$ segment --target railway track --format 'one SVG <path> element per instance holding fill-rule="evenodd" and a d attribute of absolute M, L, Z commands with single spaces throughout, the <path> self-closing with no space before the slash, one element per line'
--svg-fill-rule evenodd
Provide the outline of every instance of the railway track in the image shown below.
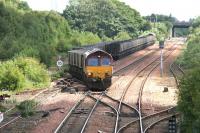
<path fill-rule="evenodd" d="M 85 116 L 84 122 L 79 122 L 85 124 L 81 124 L 81 126 L 77 128 L 77 125 L 76 127 L 78 131 L 73 131 L 76 132 L 81 132 L 83 131 L 88 132 L 92 130 L 90 129 L 94 129 L 91 131 L 106 132 L 112 132 L 116 133 L 121 131 L 123 128 L 121 127 L 124 127 L 124 123 L 127 123 L 133 121 L 139 121 L 140 128 L 139 132 L 143 132 L 142 120 L 143 118 L 141 114 L 141 105 L 142 89 L 147 79 L 150 74 L 159 64 L 157 61 L 159 60 L 159 56 L 139 71 L 137 73 L 129 82 L 126 86 L 119 100 L 117 100 L 108 95 L 107 91 L 106 91 L 99 95 L 90 94 L 87 96 L 93 98 L 94 101 L 96 101 L 96 104 L 92 104 L 94 105 L 90 112 L 91 113 L 87 112 L 87 116 Z M 124 103 L 123 101 L 128 89 L 136 77 L 138 76 L 146 69 L 151 66 L 151 67 L 154 66 L 146 77 L 141 88 L 139 89 L 141 90 L 138 97 L 138 109 L 129 105 Z M 69 120 L 69 115 L 72 115 L 73 113 L 76 109 L 72 108 L 70 112 L 68 113 L 62 123 L 60 123 L 58 127 L 55 131 L 56 132 L 54 133 L 67 131 L 72 132 L 72 130 L 68 130 L 68 128 L 70 129 L 76 129 L 74 128 L 73 128 L 73 124 L 67 124 Z M 111 120 L 115 119 L 115 122 L 111 121 L 110 125 L 113 125 L 109 128 L 104 126 L 102 127 L 98 127 L 94 128 L 95 122 L 97 126 L 99 122 L 100 121 L 95 121 L 95 119 L 97 115 L 102 113 L 103 111 L 105 114 L 101 116 L 105 119 L 102 120 L 108 119 L 112 119 Z M 67 126 L 67 129 L 63 130 L 62 131 L 63 125 L 63 122 L 66 128 Z M 166 58 L 170 55 L 170 51 L 169 53 Z M 139 69 L 142 66 L 138 66 Z M 106 100 L 104 99 L 108 99 L 111 101 Z M 110 130 L 111 128 L 115 130 Z M 133 71 L 131 72 L 135 72 L 137 71 Z M 102 111 L 98 111 L 101 110 L 102 108 Z M 173 49 L 173 48 L 174 47 L 170 48 Z M 143 59 L 139 60 L 142 61 L 142 60 Z M 122 71 L 121 68 L 120 71 Z M 131 113 L 126 113 L 129 112 Z"/>
<path fill-rule="evenodd" d="M 17 122 L 21 119 L 22 119 L 21 115 L 16 108 L 16 106 L 14 106 L 8 109 L 8 110 L 4 112 L 4 120 L 1 122 L 0 127 L 0 131 L 2 131 L 10 125 L 12 124 L 12 125 Z M 60 88 L 53 88 L 49 89 L 44 89 L 38 92 L 36 91 L 29 91 L 24 93 L 32 93 L 35 95 L 28 97 L 30 98 L 28 98 L 23 101 L 27 100 L 31 100 L 35 99 L 36 101 L 40 103 L 46 101 L 47 98 L 50 98 L 56 96 L 59 91 L 60 93 Z"/>
<path fill-rule="evenodd" d="M 178 112 L 177 114 L 176 107 L 171 107 L 171 108 L 158 112 L 149 116 L 144 117 L 141 119 L 145 119 L 142 121 L 144 122 L 143 126 L 145 127 L 144 129 L 144 133 L 148 132 L 148 130 L 155 126 L 157 124 L 158 124 L 163 121 L 168 120 L 173 116 L 178 116 L 179 114 Z M 179 80 L 178 82 L 179 77 L 177 76 L 182 76 L 184 75 L 184 71 L 182 70 L 180 66 L 174 63 L 173 62 L 170 66 L 170 70 L 172 73 L 176 81 L 177 86 L 179 86 Z M 178 73 L 174 72 L 177 71 L 178 71 Z"/>
<path fill-rule="evenodd" d="M 115 121 L 116 125 L 114 129 L 116 129 L 112 132 L 116 133 L 118 130 L 121 123 L 125 123 L 125 122 L 133 120 L 138 118 L 138 110 L 134 107 L 127 104 L 120 100 L 117 100 L 111 97 L 105 93 L 102 98 L 101 101 L 103 101 L 103 102 L 108 104 L 113 107 L 117 111 L 116 115 L 118 115 L 115 117 L 119 119 L 115 119 Z M 105 131 L 107 130 L 103 130 L 106 128 L 104 127 L 102 127 L 102 131 Z"/>
<path fill-rule="evenodd" d="M 166 115 L 165 116 L 160 118 L 152 123 L 147 127 L 145 128 L 144 133 L 146 133 L 147 132 L 157 124 L 158 124 L 163 121 L 165 120 L 169 120 L 171 117 L 176 116 L 176 117 L 180 115 L 177 113 L 176 114 L 172 114 Z"/>
<path fill-rule="evenodd" d="M 140 132 L 143 132 L 142 124 L 141 109 L 141 105 L 142 91 L 145 83 L 150 74 L 159 64 L 160 63 L 156 63 L 156 64 L 150 71 L 147 75 L 145 79 L 143 80 L 140 90 L 138 100 L 138 109 L 134 109 L 138 112 L 139 118 Z M 127 92 L 127 90 L 128 90 L 130 86 L 137 76 L 147 68 L 156 62 L 157 59 L 155 59 L 155 60 L 139 71 L 132 79 L 128 84 L 125 89 L 120 99 L 120 103 L 122 102 Z M 119 103 L 118 111 L 120 114 L 120 105 Z M 166 58 L 174 51 L 172 50 L 173 51 L 169 53 Z"/>
<path fill-rule="evenodd" d="M 177 65 L 174 61 L 170 66 L 170 70 L 174 77 L 176 82 L 177 87 L 179 87 L 180 78 L 185 74 L 185 73 L 181 67 L 179 66 L 181 65 Z"/>
<path fill-rule="evenodd" d="M 105 119 L 107 117 L 112 120 L 116 115 L 116 119 L 118 119 L 118 113 L 116 109 L 110 105 L 106 103 L 101 100 L 104 93 L 96 94 L 95 93 L 96 97 L 88 92 L 83 99 L 77 102 L 74 106 L 69 112 L 54 132 L 55 133 L 69 132 L 76 133 L 82 133 L 88 130 L 89 132 L 90 130 L 90 124 L 87 123 L 90 123 L 91 119 L 95 119 L 96 114 L 97 115 L 101 115 L 103 118 L 105 115 Z M 90 105 L 88 105 L 88 102 L 86 103 L 83 102 L 87 99 L 89 99 L 93 101 L 94 103 Z M 105 110 L 98 113 L 94 114 L 94 112 L 98 110 L 97 107 L 101 107 L 101 110 Z M 115 129 L 117 128 L 112 128 L 118 125 L 117 124 L 113 124 L 113 127 L 111 127 L 111 129 Z M 109 112 L 110 113 L 105 113 L 105 112 Z M 99 131 L 101 130 L 100 128 Z M 78 121 L 78 125 L 77 123 Z M 113 132 L 115 132 L 114 130 Z M 88 109 L 89 108 L 91 109 Z"/>
<path fill-rule="evenodd" d="M 141 75 L 140 74 L 145 71 L 147 70 L 147 73 L 142 75 L 143 79 L 139 90 L 139 94 L 137 102 L 138 107 L 137 105 L 139 112 L 140 116 L 139 118 L 140 132 L 143 132 L 143 128 L 142 115 L 142 94 L 144 86 L 148 78 L 153 71 L 157 68 L 160 63 L 157 62 L 157 60 L 158 58 L 155 60 L 140 71 L 133 80 L 135 80 L 138 76 L 140 77 Z M 172 51 L 168 53 L 167 51 L 167 55 L 165 52 L 166 55 L 164 55 L 164 60 L 177 48 L 173 49 L 172 50 Z"/>
<path fill-rule="evenodd" d="M 132 68 L 133 66 L 138 64 L 142 62 L 143 60 L 148 58 L 157 52 L 156 50 L 152 50 L 152 51 L 143 56 L 136 59 L 131 63 L 126 66 L 122 68 L 121 68 L 113 73 L 114 77 L 115 76 L 121 75 L 119 74 L 122 73 L 128 69 Z"/>
<path fill-rule="evenodd" d="M 99 103 L 100 100 L 98 99 L 94 99 L 89 96 L 91 94 L 87 93 L 86 93 L 84 98 L 83 98 L 76 103 L 70 111 L 59 125 L 57 129 L 53 132 L 56 133 L 68 132 L 77 133 L 83 133 L 87 125 L 87 124 L 95 109 Z M 101 97 L 102 93 L 100 96 Z"/>
<path fill-rule="evenodd" d="M 159 119 L 167 118 L 165 117 L 171 118 L 169 117 L 176 113 L 176 108 L 174 107 L 170 107 L 170 108 L 163 110 L 160 111 L 143 117 L 142 116 L 142 120 L 144 124 L 143 123 L 144 129 L 143 133 L 144 132 L 145 132 L 152 127 L 152 125 L 157 123 L 161 120 Z M 139 119 L 132 121 L 128 123 L 121 127 L 118 131 L 119 132 L 117 133 L 128 132 L 128 128 L 134 129 L 132 128 L 139 123 Z"/>
<path fill-rule="evenodd" d="M 164 110 L 161 111 L 153 114 L 151 115 L 146 116 L 141 119 L 143 123 L 142 125 L 144 128 L 143 133 L 145 133 L 150 129 L 157 124 L 158 124 L 162 121 L 170 119 L 172 116 L 177 115 L 175 116 L 179 115 L 176 111 L 176 107 L 171 107 L 171 108 Z M 137 121 L 133 121 L 129 123 L 120 129 L 119 132 L 126 129 L 129 126 L 134 123 L 136 123 L 140 120 L 135 120 Z M 174 72 L 172 68 L 173 63 L 170 67 L 170 68 L 173 74 L 175 79 L 177 79 L 176 75 L 173 72 Z M 178 65 L 176 66 L 183 75 L 184 73 L 180 68 Z M 155 68 L 151 69 L 154 70 L 154 69 Z M 151 73 L 150 71 L 149 75 Z M 144 85 L 143 83 L 142 86 Z M 177 81 L 176 83 L 178 83 Z"/>
<path fill-rule="evenodd" d="M 11 124 L 22 118 L 20 114 L 17 112 L 16 111 L 16 106 L 14 106 L 12 107 L 6 111 L 4 113 L 4 120 L 1 122 L 0 127 L 0 131 L 2 130 Z M 43 89 L 45 90 L 42 90 L 35 94 L 26 100 L 31 100 L 35 98 L 41 94 L 47 91 L 47 89 Z"/>
<path fill-rule="evenodd" d="M 140 89 L 139 88 L 140 92 L 139 90 L 138 103 L 137 101 L 138 105 L 139 119 L 138 118 L 139 122 L 139 123 L 136 124 L 140 125 L 140 132 L 143 132 L 143 128 L 142 117 L 141 106 L 142 102 L 141 104 L 142 94 L 143 88 L 147 79 L 151 73 L 159 64 L 160 63 L 155 63 L 157 59 L 155 60 L 151 63 L 145 67 L 140 71 L 137 73 L 135 77 L 133 77 L 133 78 L 129 83 L 126 89 L 125 89 L 122 97 L 121 100 L 123 100 L 123 98 L 127 91 L 130 86 L 135 79 L 136 78 L 138 77 L 140 73 L 141 73 L 146 69 L 151 66 L 152 67 L 142 82 Z M 169 53 L 165 58 L 165 59 L 174 51 L 172 50 L 173 51 Z M 117 131 L 119 132 L 121 129 L 121 128 Z M 153 68 L 152 66 L 153 64 Z"/>

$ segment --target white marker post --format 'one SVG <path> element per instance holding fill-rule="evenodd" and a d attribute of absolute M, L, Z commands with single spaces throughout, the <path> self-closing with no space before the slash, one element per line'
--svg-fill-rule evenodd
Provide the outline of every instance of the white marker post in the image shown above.
<path fill-rule="evenodd" d="M 3 118 L 3 114 L 4 113 L 0 112 L 0 123 L 3 121 L 4 117 Z"/>
<path fill-rule="evenodd" d="M 159 48 L 161 49 L 160 58 L 160 74 L 162 78 L 163 76 L 163 51 L 164 45 L 164 41 L 160 41 L 159 44 Z"/>
<path fill-rule="evenodd" d="M 161 49 L 161 59 L 160 57 L 161 61 L 160 65 L 161 71 L 161 77 L 163 77 L 163 49 Z"/>
<path fill-rule="evenodd" d="M 59 59 L 56 64 L 57 64 L 59 71 L 63 65 L 63 62 L 60 58 L 62 57 L 59 56 Z"/>

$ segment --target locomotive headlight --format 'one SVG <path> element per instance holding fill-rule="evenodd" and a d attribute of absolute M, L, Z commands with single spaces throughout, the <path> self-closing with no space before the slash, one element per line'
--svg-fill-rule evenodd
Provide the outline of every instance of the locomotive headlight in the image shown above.
<path fill-rule="evenodd" d="M 90 72 L 88 72 L 87 75 L 90 76 L 93 74 Z"/>
<path fill-rule="evenodd" d="M 106 78 L 107 76 L 111 76 L 110 75 L 109 73 L 105 73 Z"/>

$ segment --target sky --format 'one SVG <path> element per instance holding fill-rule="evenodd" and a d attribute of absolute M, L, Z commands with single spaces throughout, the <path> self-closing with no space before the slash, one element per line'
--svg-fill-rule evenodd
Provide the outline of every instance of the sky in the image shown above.
<path fill-rule="evenodd" d="M 198 16 L 200 16 L 200 9 L 199 4 L 200 6 L 200 0 L 119 0 L 123 2 L 140 12 L 141 15 L 144 16 L 149 15 L 153 13 L 158 14 L 170 15 L 171 14 L 179 20 L 182 21 L 187 21 L 191 18 L 195 18 Z M 63 11 L 68 3 L 68 0 L 25 0 L 23 1 L 27 1 L 30 7 L 34 10 L 55 10 L 61 12 Z"/>

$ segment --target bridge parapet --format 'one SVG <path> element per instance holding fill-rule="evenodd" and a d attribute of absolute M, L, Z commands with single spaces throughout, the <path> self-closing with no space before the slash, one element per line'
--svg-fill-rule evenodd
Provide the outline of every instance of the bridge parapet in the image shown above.
<path fill-rule="evenodd" d="M 193 24 L 189 22 L 176 22 L 178 23 L 174 23 L 172 29 L 172 37 L 176 36 L 175 35 L 175 28 L 188 28 Z"/>

